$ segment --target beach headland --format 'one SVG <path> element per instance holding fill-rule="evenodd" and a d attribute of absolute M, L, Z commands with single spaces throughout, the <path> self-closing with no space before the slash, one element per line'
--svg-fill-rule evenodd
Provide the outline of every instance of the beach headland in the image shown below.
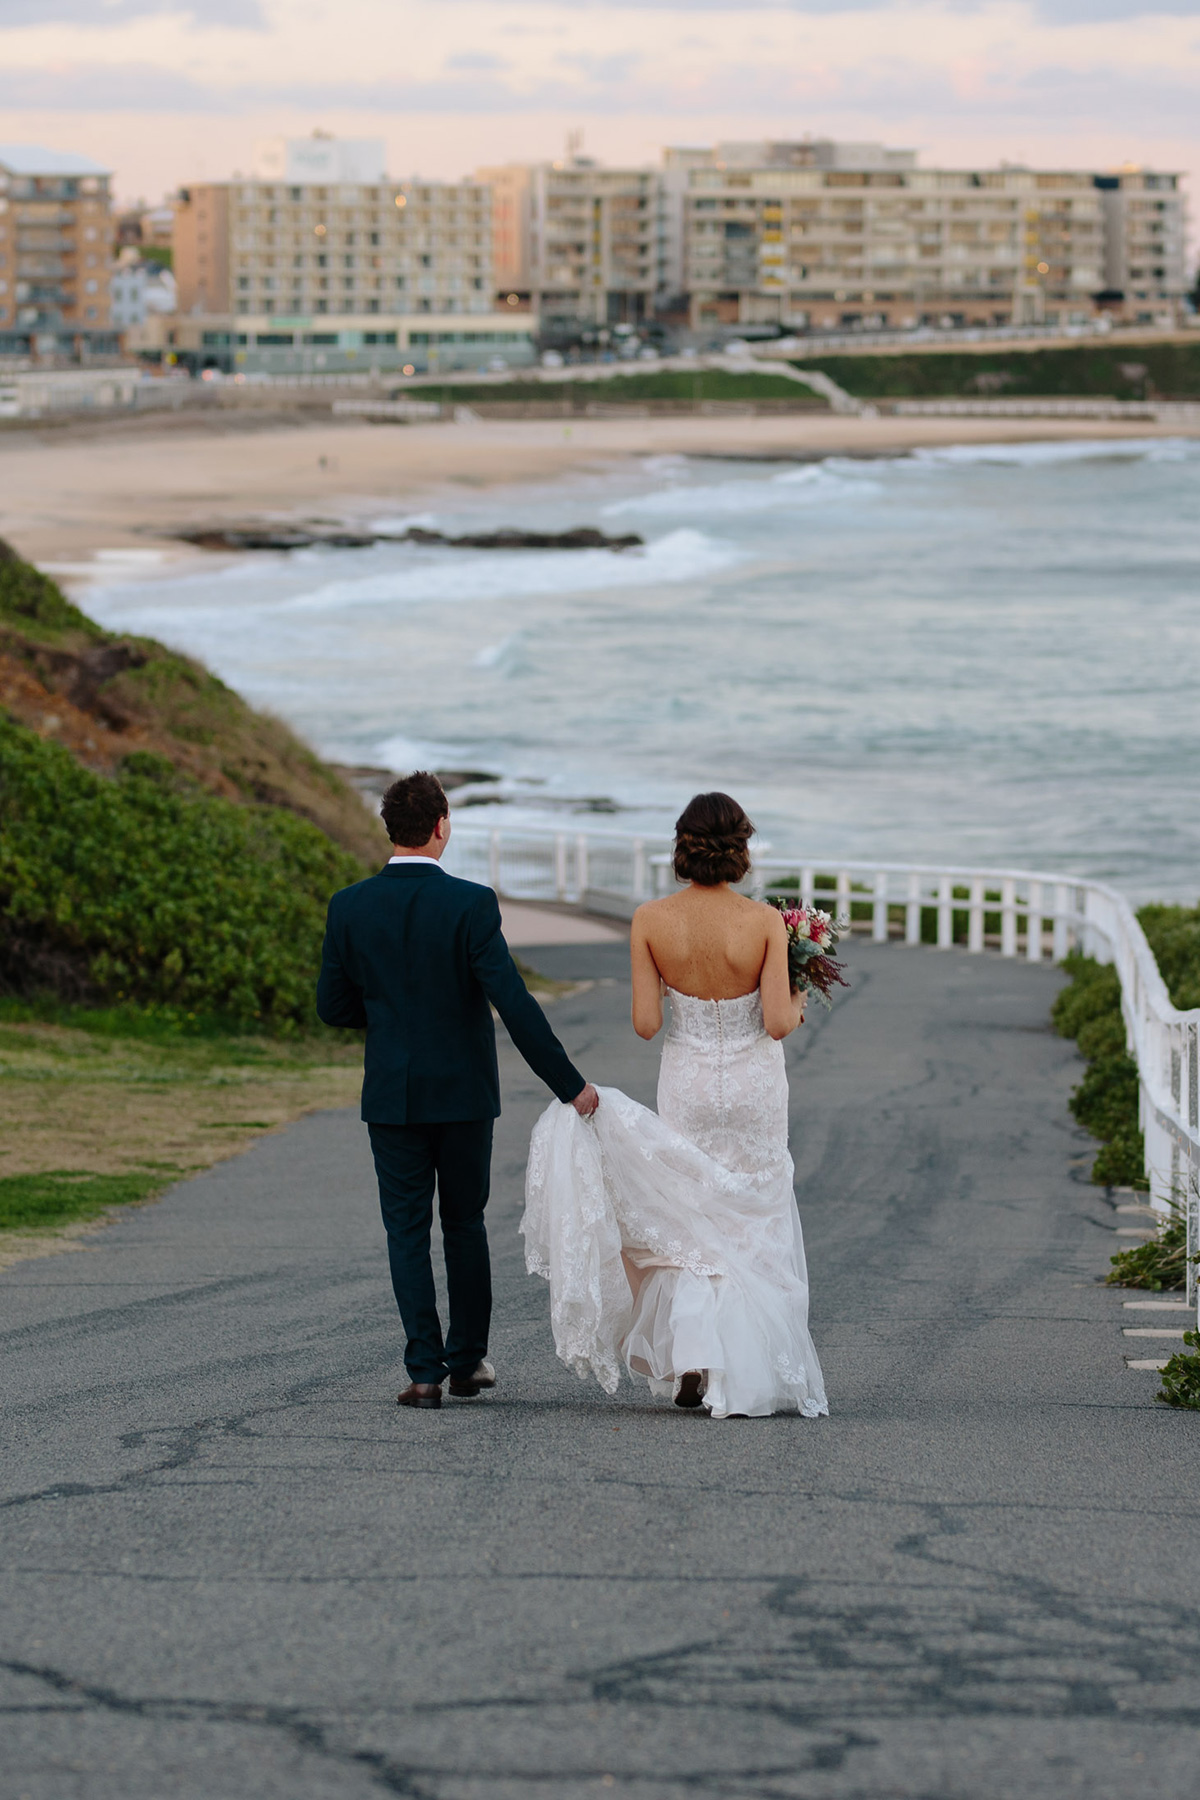
<path fill-rule="evenodd" d="M 766 417 L 652 417 L 377 425 L 328 417 L 253 422 L 233 413 L 86 421 L 0 433 L 0 533 L 29 560 L 56 565 L 61 576 L 95 574 L 88 561 L 100 552 L 148 552 L 157 566 L 194 564 L 209 554 L 177 541 L 179 530 L 254 518 L 332 517 L 336 521 L 434 505 L 458 491 L 547 482 L 656 455 L 812 460 L 831 455 L 871 458 L 949 444 L 1200 436 L 1199 430 L 1141 420 L 861 417 L 818 414 Z"/>

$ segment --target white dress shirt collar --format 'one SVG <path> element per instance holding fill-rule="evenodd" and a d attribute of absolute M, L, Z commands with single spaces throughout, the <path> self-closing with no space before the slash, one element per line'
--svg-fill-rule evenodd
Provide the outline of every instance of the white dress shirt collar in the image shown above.
<path fill-rule="evenodd" d="M 439 860 L 429 856 L 411 855 L 393 855 L 388 860 L 388 866 L 395 864 L 441 867 Z"/>

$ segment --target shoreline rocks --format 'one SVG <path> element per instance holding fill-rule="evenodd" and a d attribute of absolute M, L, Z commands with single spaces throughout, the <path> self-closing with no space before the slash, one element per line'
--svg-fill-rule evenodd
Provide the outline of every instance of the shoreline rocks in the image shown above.
<path fill-rule="evenodd" d="M 455 536 L 425 527 L 413 526 L 401 533 L 357 531 L 319 524 L 279 525 L 249 523 L 192 527 L 174 532 L 176 539 L 202 549 L 222 552 L 285 551 L 317 547 L 340 548 L 367 548 L 379 543 L 406 543 L 424 546 L 493 550 L 572 550 L 605 549 L 616 553 L 644 545 L 644 539 L 634 532 L 613 537 L 594 527 L 580 526 L 556 533 L 516 528 L 504 528 Z"/>

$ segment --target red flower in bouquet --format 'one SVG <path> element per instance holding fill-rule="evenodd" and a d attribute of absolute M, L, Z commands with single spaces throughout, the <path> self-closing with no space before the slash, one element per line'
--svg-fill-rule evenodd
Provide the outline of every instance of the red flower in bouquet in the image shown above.
<path fill-rule="evenodd" d="M 815 993 L 827 1008 L 831 1003 L 832 990 L 836 986 L 848 987 L 841 964 L 832 954 L 843 933 L 829 914 L 815 907 L 797 906 L 779 898 L 773 898 L 771 902 L 780 912 L 787 932 L 789 977 L 793 991 Z"/>

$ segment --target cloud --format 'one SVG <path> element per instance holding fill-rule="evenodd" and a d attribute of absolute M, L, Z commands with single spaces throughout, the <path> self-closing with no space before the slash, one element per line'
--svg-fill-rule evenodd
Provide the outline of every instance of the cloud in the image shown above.
<path fill-rule="evenodd" d="M 145 63 L 0 72 L 0 106 L 28 111 L 245 117 L 282 107 L 324 115 L 338 111 L 367 115 L 495 117 L 576 112 L 585 117 L 655 119 L 666 143 L 694 118 L 758 117 L 772 133 L 809 128 L 818 111 L 822 130 L 923 139 L 930 121 L 1028 129 L 1044 126 L 1049 108 L 1058 128 L 1108 118 L 1114 91 L 1122 96 L 1122 155 L 1148 120 L 1189 133 L 1195 115 L 1195 88 L 1186 71 L 1118 69 L 1100 61 L 1083 69 L 1002 59 L 972 67 L 968 81 L 956 67 L 939 70 L 918 58 L 878 57 L 843 68 L 730 62 L 678 83 L 656 60 L 629 56 L 563 57 L 555 74 L 534 78 L 474 65 L 426 80 L 207 81 Z"/>
<path fill-rule="evenodd" d="M 468 51 L 453 54 L 446 59 L 445 69 L 457 71 L 499 71 L 512 66 L 507 62 L 489 53 Z"/>
<path fill-rule="evenodd" d="M 124 113 L 227 113 L 236 111 L 239 103 L 218 84 L 207 85 L 154 64 L 131 63 L 111 66 L 82 65 L 60 69 L 0 69 L 0 106 L 25 111 Z"/>
<path fill-rule="evenodd" d="M 544 10 L 574 13 L 633 10 L 644 12 L 724 13 L 743 19 L 754 12 L 822 16 L 864 11 L 891 12 L 902 10 L 891 0 L 538 0 Z M 1145 17 L 1200 17 L 1200 0 L 1026 0 L 1032 17 L 1043 23 L 1084 26 Z M 948 0 L 947 10 L 963 13 L 990 11 L 989 0 Z M 468 0 L 472 5 L 490 4 L 499 12 L 512 5 L 512 0 Z"/>
<path fill-rule="evenodd" d="M 232 26 L 256 30 L 265 29 L 266 22 L 258 0 L 0 0 L 0 28 L 29 25 L 82 24 L 94 27 L 163 15 L 185 17 L 202 26 Z"/>

